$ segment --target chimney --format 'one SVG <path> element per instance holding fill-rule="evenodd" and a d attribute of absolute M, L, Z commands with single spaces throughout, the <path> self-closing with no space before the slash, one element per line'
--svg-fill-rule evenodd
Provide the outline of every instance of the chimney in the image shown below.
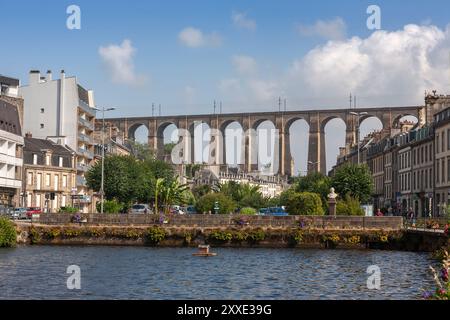
<path fill-rule="evenodd" d="M 25 135 L 25 138 L 32 138 L 32 133 L 31 132 L 27 132 Z"/>
<path fill-rule="evenodd" d="M 65 78 L 65 71 L 63 70 L 61 70 L 60 75 L 61 73 L 60 78 L 63 79 Z"/>
<path fill-rule="evenodd" d="M 48 82 L 52 81 L 52 74 L 51 70 L 48 70 L 47 73 L 47 75 L 46 79 Z"/>
<path fill-rule="evenodd" d="M 37 84 L 40 83 L 40 71 L 38 70 L 31 70 L 29 73 L 29 85 Z"/>

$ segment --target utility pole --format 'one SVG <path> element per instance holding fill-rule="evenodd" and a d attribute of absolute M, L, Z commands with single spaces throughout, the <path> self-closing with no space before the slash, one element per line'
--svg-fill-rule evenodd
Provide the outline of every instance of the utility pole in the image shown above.
<path fill-rule="evenodd" d="M 277 111 L 281 112 L 281 97 L 280 96 L 278 100 L 278 104 L 279 110 Z"/>
<path fill-rule="evenodd" d="M 215 116 L 216 112 L 216 102 L 214 99 L 213 105 L 213 109 L 214 109 L 213 113 Z"/>
<path fill-rule="evenodd" d="M 155 107 L 154 103 L 152 103 L 152 117 L 154 117 Z"/>

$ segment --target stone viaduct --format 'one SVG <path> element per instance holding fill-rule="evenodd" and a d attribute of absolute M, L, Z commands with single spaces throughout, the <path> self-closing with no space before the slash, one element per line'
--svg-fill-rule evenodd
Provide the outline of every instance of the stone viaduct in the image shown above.
<path fill-rule="evenodd" d="M 289 111 L 218 114 L 188 115 L 116 118 L 109 118 L 105 120 L 118 127 L 124 134 L 126 139 L 134 140 L 136 130 L 141 126 L 145 126 L 148 130 L 148 143 L 154 150 L 161 151 L 164 143 L 163 131 L 171 124 L 191 134 L 191 139 L 186 140 L 193 141 L 194 129 L 199 123 L 204 123 L 225 137 L 225 130 L 229 124 L 236 122 L 240 124 L 244 135 L 243 139 L 245 147 L 245 160 L 242 169 L 246 172 L 251 172 L 258 168 L 255 152 L 255 146 L 256 138 L 254 133 L 260 124 L 265 121 L 271 121 L 278 131 L 276 158 L 279 162 L 278 169 L 278 174 L 285 176 L 291 176 L 291 154 L 290 150 L 291 140 L 296 138 L 289 135 L 290 126 L 297 120 L 304 119 L 309 125 L 308 171 L 326 173 L 325 127 L 330 120 L 337 118 L 342 119 L 346 126 L 346 147 L 354 146 L 357 142 L 358 116 L 351 113 L 368 113 L 360 117 L 360 122 L 370 117 L 377 117 L 381 122 L 384 129 L 397 128 L 400 119 L 405 116 L 414 116 L 421 122 L 426 122 L 425 106 L 406 106 L 404 107 L 391 107 L 369 108 Z M 216 144 L 217 153 L 226 160 L 226 145 L 212 133 L 210 145 Z M 191 143 L 188 157 L 193 163 L 193 143 Z"/>

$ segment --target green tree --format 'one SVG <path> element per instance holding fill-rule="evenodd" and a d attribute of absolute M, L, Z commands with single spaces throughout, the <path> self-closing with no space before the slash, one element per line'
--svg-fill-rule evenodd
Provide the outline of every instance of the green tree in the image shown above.
<path fill-rule="evenodd" d="M 177 180 L 172 180 L 168 186 L 163 184 L 160 192 L 162 201 L 165 209 L 165 213 L 168 214 L 170 209 L 170 206 L 175 205 L 184 205 L 187 201 L 187 196 L 188 186 L 180 184 Z"/>
<path fill-rule="evenodd" d="M 104 213 L 114 214 L 119 213 L 123 210 L 123 205 L 116 200 L 114 199 L 112 200 L 105 200 L 104 203 Z M 101 202 L 98 202 L 96 206 L 97 212 L 100 212 L 101 210 Z"/>
<path fill-rule="evenodd" d="M 324 215 L 324 210 L 322 206 L 322 202 L 320 197 L 321 196 L 315 193 L 305 192 L 302 193 L 296 192 L 289 193 L 286 208 L 287 212 L 292 215 Z"/>
<path fill-rule="evenodd" d="M 357 199 L 363 203 L 367 203 L 367 202 L 371 197 L 373 189 L 373 185 L 372 176 L 370 171 L 367 165 L 347 164 L 343 166 L 338 168 L 332 178 L 331 183 L 334 188 L 339 195 L 343 198 L 348 194 L 352 197 Z"/>
<path fill-rule="evenodd" d="M 0 247 L 12 247 L 16 245 L 17 237 L 16 230 L 14 225 L 9 219 L 2 217 L 0 217 Z"/>
<path fill-rule="evenodd" d="M 226 195 L 221 193 L 211 193 L 203 196 L 197 201 L 196 208 L 198 212 L 203 213 L 207 213 L 210 211 L 214 214 L 214 207 L 216 200 L 219 204 L 219 214 L 226 214 L 234 212 L 237 206 L 233 199 Z"/>
<path fill-rule="evenodd" d="M 256 209 L 255 209 L 251 207 L 245 207 L 241 209 L 240 212 L 241 215 L 255 215 L 257 213 Z"/>
<path fill-rule="evenodd" d="M 260 190 L 260 186 L 252 185 L 245 183 L 240 184 L 240 183 L 233 181 L 229 181 L 222 184 L 217 185 L 217 191 L 221 193 L 226 195 L 235 201 L 239 207 L 251 207 L 259 209 L 267 205 L 267 199 L 263 197 L 263 196 Z"/>
<path fill-rule="evenodd" d="M 359 200 L 350 196 L 351 195 L 347 194 L 344 199 L 339 198 L 336 205 L 336 214 L 339 215 L 362 216 L 366 214 L 364 211 L 361 207 Z"/>
<path fill-rule="evenodd" d="M 192 188 L 192 192 L 196 200 L 207 194 L 212 192 L 212 189 L 210 185 L 202 184 L 204 185 L 197 185 Z"/>
<path fill-rule="evenodd" d="M 327 205 L 328 201 L 327 196 L 329 194 L 331 186 L 331 179 L 325 175 L 317 172 L 318 173 L 310 173 L 306 176 L 298 177 L 294 179 L 293 187 L 296 192 L 310 192 L 320 194 L 322 202 L 325 210 L 328 206 Z"/>

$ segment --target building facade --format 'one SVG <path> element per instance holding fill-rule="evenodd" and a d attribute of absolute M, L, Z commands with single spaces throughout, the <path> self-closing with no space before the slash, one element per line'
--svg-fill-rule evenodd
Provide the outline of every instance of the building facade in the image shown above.
<path fill-rule="evenodd" d="M 28 86 L 20 86 L 19 93 L 24 99 L 24 131 L 31 133 L 34 138 L 45 139 L 50 139 L 59 144 L 66 145 L 76 152 L 76 169 L 77 173 L 76 180 L 77 191 L 82 212 L 94 211 L 92 200 L 92 194 L 86 186 L 85 174 L 94 159 L 94 146 L 93 135 L 95 127 L 95 107 L 93 92 L 82 87 L 78 82 L 76 77 L 66 77 L 63 69 L 60 74 L 60 79 L 53 79 L 51 70 L 42 78 L 39 71 L 30 71 Z"/>
<path fill-rule="evenodd" d="M 18 207 L 20 204 L 20 192 L 22 184 L 22 177 L 23 165 L 22 154 L 24 141 L 22 135 L 21 107 L 24 101 L 17 96 L 19 84 L 19 80 L 12 78 L 0 76 L 0 85 L 1 89 L 0 94 L 0 211 L 7 207 Z"/>
<path fill-rule="evenodd" d="M 24 175 L 23 179 L 24 197 L 24 206 L 29 207 L 38 207 L 47 212 L 58 212 L 60 208 L 69 206 L 80 207 L 77 199 L 73 196 L 77 194 L 76 179 L 77 175 L 75 163 L 76 153 L 72 150 L 65 146 L 60 145 L 48 139 L 37 139 L 27 135 L 24 140 L 25 141 L 24 152 Z"/>

